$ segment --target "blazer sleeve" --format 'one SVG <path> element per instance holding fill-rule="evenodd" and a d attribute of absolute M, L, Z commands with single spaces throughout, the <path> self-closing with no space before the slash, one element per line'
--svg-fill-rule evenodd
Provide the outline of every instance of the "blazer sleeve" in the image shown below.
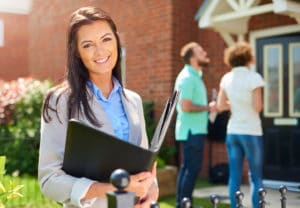
<path fill-rule="evenodd" d="M 51 97 L 49 103 L 52 108 L 57 109 L 57 114 L 53 111 L 49 109 L 49 115 L 51 118 L 50 122 L 46 122 L 42 115 L 41 122 L 41 135 L 39 155 L 38 174 L 38 178 L 41 189 L 45 196 L 58 202 L 68 205 L 74 205 L 79 207 L 83 207 L 79 200 L 85 195 L 93 181 L 86 178 L 77 178 L 67 174 L 62 169 L 63 160 L 64 154 L 66 133 L 68 120 L 67 111 L 67 96 L 62 95 L 58 101 L 58 105 L 56 107 L 57 97 L 58 97 L 56 91 Z"/>

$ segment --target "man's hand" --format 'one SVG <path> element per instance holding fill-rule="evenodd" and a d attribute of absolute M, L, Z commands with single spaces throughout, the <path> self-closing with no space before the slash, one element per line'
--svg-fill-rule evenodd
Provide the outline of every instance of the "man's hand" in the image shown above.
<path fill-rule="evenodd" d="M 211 101 L 213 102 L 210 102 L 208 106 L 209 106 L 209 112 L 217 112 L 218 111 L 217 106 L 217 105 L 216 101 Z"/>

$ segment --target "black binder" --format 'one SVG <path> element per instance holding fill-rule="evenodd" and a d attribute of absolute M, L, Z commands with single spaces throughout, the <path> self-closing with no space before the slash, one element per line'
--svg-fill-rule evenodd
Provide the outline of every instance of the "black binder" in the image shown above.
<path fill-rule="evenodd" d="M 76 177 L 84 177 L 103 182 L 108 182 L 111 174 L 115 169 L 121 168 L 127 170 L 131 175 L 142 171 L 151 170 L 154 161 L 164 140 L 168 128 L 177 103 L 179 95 L 179 91 L 175 91 L 172 96 L 168 99 L 156 129 L 149 149 L 146 149 L 119 139 L 73 119 L 70 120 L 68 124 L 67 134 L 64 157 L 62 169 L 69 174 Z"/>

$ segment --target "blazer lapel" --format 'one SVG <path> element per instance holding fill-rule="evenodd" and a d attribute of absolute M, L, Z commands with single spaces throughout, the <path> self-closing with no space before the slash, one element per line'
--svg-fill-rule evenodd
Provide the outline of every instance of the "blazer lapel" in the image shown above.
<path fill-rule="evenodd" d="M 137 106 L 133 106 L 135 105 L 131 102 L 130 103 L 130 98 L 127 97 L 127 99 L 122 93 L 122 100 L 125 112 L 128 120 L 129 126 L 129 142 L 131 143 L 138 144 L 139 146 L 140 141 L 138 141 L 139 136 L 137 134 L 136 128 L 136 124 L 139 123 L 138 121 Z M 128 94 L 125 95 L 128 96 Z"/>
<path fill-rule="evenodd" d="M 100 103 L 95 96 L 91 91 L 88 92 L 92 94 L 91 98 L 89 98 L 89 103 L 91 107 L 91 108 L 94 112 L 97 119 L 99 119 L 102 125 L 100 128 L 103 131 L 112 135 L 114 135 L 114 131 L 112 125 L 103 109 L 102 105 Z"/>

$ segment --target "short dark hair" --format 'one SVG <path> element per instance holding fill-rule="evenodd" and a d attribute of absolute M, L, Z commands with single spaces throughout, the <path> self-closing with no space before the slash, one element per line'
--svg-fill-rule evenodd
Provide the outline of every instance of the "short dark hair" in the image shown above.
<path fill-rule="evenodd" d="M 190 64 L 190 58 L 194 55 L 193 50 L 194 47 L 199 46 L 199 44 L 195 42 L 190 42 L 183 46 L 180 52 L 180 55 L 182 59 L 185 64 Z"/>
<path fill-rule="evenodd" d="M 239 42 L 234 45 L 225 49 L 224 54 L 224 60 L 225 64 L 231 67 L 244 66 L 245 66 L 250 62 L 252 61 L 253 57 L 253 52 L 251 46 L 246 42 Z"/>

